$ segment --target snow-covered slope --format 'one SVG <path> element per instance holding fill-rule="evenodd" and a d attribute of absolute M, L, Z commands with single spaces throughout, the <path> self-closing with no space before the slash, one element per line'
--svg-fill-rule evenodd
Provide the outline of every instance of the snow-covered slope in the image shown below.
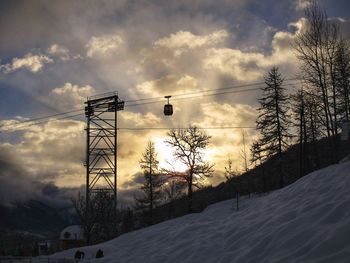
<path fill-rule="evenodd" d="M 234 200 L 229 200 L 210 206 L 202 213 L 188 215 L 127 234 L 105 243 L 80 249 L 86 253 L 86 258 L 91 258 L 100 247 L 106 256 L 98 262 L 200 262 L 332 262 L 350 262 L 350 161 L 338 165 L 334 165 L 308 175 L 286 188 L 264 195 L 242 200 L 240 212 L 234 210 Z M 76 249 L 59 253 L 51 256 L 72 258 Z"/>

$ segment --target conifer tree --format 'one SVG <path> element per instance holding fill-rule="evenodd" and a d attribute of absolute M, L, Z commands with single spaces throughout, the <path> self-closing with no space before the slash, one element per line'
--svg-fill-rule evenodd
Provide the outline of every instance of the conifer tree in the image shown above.
<path fill-rule="evenodd" d="M 280 187 L 283 187 L 284 183 L 283 177 L 282 156 L 283 151 L 288 147 L 288 142 L 291 136 L 288 130 L 289 128 L 288 105 L 288 97 L 285 89 L 283 86 L 283 79 L 277 67 L 273 67 L 269 72 L 267 77 L 265 77 L 265 86 L 262 90 L 263 94 L 261 99 L 259 99 L 260 107 L 258 110 L 259 113 L 257 121 L 257 129 L 261 132 L 261 137 L 259 143 L 261 150 L 267 155 L 267 159 L 277 155 L 279 174 L 279 183 Z"/>
<path fill-rule="evenodd" d="M 135 197 L 136 204 L 137 208 L 143 209 L 148 208 L 149 216 L 149 220 L 151 224 L 153 220 L 153 210 L 156 205 L 158 205 L 162 197 L 162 193 L 161 188 L 164 183 L 159 172 L 158 168 L 159 164 L 158 157 L 156 152 L 154 143 L 150 140 L 147 145 L 146 149 L 140 161 L 140 165 L 141 169 L 143 169 L 145 181 L 141 189 L 143 191 L 143 195 L 140 197 Z"/>

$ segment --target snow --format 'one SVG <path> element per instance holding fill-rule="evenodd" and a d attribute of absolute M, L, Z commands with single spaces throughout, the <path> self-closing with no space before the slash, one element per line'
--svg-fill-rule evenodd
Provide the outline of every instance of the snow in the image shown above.
<path fill-rule="evenodd" d="M 260 196 L 255 196 L 251 198 L 242 198 L 239 212 L 235 210 L 235 200 L 229 200 L 209 206 L 206 210 L 198 214 L 191 214 L 123 235 L 113 240 L 100 244 L 88 247 L 78 248 L 84 251 L 87 259 L 93 258 L 98 249 L 102 249 L 106 257 L 90 261 L 103 262 L 214 262 L 349 262 L 350 256 L 350 162 L 344 162 L 309 174 L 288 187 Z M 52 258 L 72 258 L 77 249 L 73 249 L 54 254 Z"/>

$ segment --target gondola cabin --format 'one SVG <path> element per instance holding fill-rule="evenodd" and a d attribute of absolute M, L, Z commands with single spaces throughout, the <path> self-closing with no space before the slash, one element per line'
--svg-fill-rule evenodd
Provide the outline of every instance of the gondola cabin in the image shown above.
<path fill-rule="evenodd" d="M 165 116 L 169 116 L 173 115 L 173 107 L 169 102 L 169 100 L 171 96 L 165 96 L 165 97 L 167 100 L 167 104 L 164 105 L 164 114 Z"/>

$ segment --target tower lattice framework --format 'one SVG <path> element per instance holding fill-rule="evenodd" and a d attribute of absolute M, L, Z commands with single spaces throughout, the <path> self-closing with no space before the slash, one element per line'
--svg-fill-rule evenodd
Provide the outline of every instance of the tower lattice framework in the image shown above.
<path fill-rule="evenodd" d="M 113 197 L 115 209 L 117 206 L 117 136 L 118 131 L 117 126 L 117 112 L 124 109 L 124 101 L 120 100 L 117 93 L 109 93 L 96 96 L 89 97 L 86 103 L 85 112 L 87 120 L 87 126 L 86 130 L 87 134 L 86 163 L 86 204 L 89 205 L 93 195 L 99 192 L 105 192 Z"/>

